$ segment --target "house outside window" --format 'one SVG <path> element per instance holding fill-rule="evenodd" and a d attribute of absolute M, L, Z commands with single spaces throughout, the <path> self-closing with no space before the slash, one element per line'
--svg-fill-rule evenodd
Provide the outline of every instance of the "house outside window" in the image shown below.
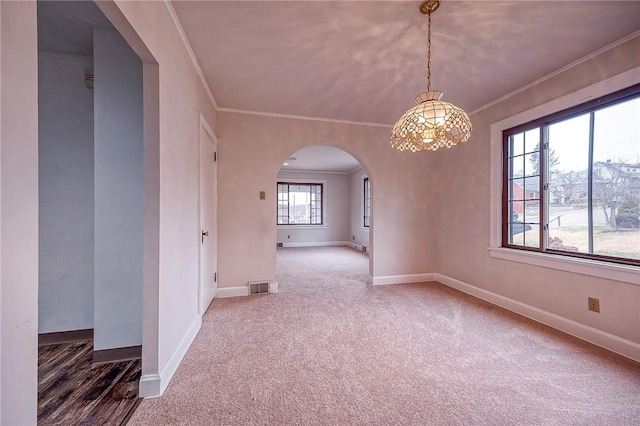
<path fill-rule="evenodd" d="M 299 183 L 277 182 L 277 225 L 323 225 L 323 183 Z"/>
<path fill-rule="evenodd" d="M 370 181 L 368 177 L 364 177 L 363 182 L 363 227 L 370 228 L 371 200 Z"/>
<path fill-rule="evenodd" d="M 640 265 L 640 127 L 637 122 L 640 115 L 640 84 L 630 88 L 507 130 L 503 132 L 502 247 L 582 257 L 628 264 Z"/>

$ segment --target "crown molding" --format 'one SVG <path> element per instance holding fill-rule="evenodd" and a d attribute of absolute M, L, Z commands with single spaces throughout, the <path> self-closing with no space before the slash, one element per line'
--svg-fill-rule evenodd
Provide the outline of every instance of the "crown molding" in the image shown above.
<path fill-rule="evenodd" d="M 219 108 L 210 87 L 207 82 L 201 67 L 190 44 L 175 10 L 170 0 L 163 0 L 163 1 L 174 25 L 184 45 L 200 79 L 213 105 L 214 109 L 218 110 Z"/>
<path fill-rule="evenodd" d="M 638 30 L 601 48 L 582 57 L 577 60 L 527 84 L 492 101 L 470 112 L 468 115 L 471 116 L 502 102 L 520 93 L 537 85 L 562 73 L 601 54 L 622 44 L 639 36 L 640 36 L 640 30 Z"/>

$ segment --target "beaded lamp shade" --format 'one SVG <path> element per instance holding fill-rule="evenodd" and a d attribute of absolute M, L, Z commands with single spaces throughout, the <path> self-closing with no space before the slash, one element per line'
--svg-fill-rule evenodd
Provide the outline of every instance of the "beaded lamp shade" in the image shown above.
<path fill-rule="evenodd" d="M 393 128 L 390 141 L 392 147 L 399 150 L 409 150 L 413 152 L 425 150 L 436 150 L 444 147 L 448 148 L 467 141 L 471 137 L 472 125 L 466 112 L 460 108 L 447 102 L 441 101 L 442 91 L 431 91 L 431 15 L 439 6 L 439 0 L 426 0 L 420 7 L 420 11 L 428 16 L 427 91 L 416 97 L 416 106 L 408 110 L 396 123 Z"/>

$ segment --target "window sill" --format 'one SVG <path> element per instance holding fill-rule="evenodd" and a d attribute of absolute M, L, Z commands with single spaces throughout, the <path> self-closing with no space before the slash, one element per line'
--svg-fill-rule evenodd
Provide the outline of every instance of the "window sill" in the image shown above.
<path fill-rule="evenodd" d="M 640 285 L 640 268 L 634 266 L 614 264 L 588 259 L 575 258 L 545 253 L 530 252 L 500 247 L 488 247 L 489 252 L 491 257 L 511 261 L 555 269 L 590 276 L 618 281 L 633 284 Z"/>
<path fill-rule="evenodd" d="M 299 225 L 277 225 L 277 229 L 325 229 L 328 227 L 325 225 L 307 225 L 301 224 Z"/>

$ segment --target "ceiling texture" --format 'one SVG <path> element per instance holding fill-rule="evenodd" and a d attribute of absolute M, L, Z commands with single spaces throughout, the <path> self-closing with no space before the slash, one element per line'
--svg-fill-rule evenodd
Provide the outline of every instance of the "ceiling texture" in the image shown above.
<path fill-rule="evenodd" d="M 263 1 L 172 0 L 168 5 L 173 8 L 220 110 L 235 110 L 374 124 L 391 127 L 404 112 L 414 105 L 414 98 L 426 89 L 426 58 L 427 18 L 418 11 L 420 1 Z M 631 34 L 640 31 L 640 1 L 504 1 L 482 0 L 469 1 L 441 0 L 441 6 L 432 16 L 432 88 L 444 91 L 444 99 L 471 113 L 516 90 Z M 93 26 L 111 26 L 93 2 L 62 2 L 38 1 L 39 49 L 86 55 L 91 55 Z M 297 157 L 286 168 L 290 170 L 323 170 L 348 173 L 358 166 L 357 160 L 342 151 L 312 147 L 291 155 Z"/>
<path fill-rule="evenodd" d="M 426 52 L 427 18 L 418 11 L 420 1 L 201 1 L 173 0 L 172 4 L 219 108 L 378 124 L 390 126 L 414 103 L 414 97 L 426 90 Z M 442 0 L 440 8 L 432 15 L 432 88 L 444 91 L 444 99 L 471 113 L 497 99 L 622 38 L 640 30 L 640 1 L 466 1 Z"/>

